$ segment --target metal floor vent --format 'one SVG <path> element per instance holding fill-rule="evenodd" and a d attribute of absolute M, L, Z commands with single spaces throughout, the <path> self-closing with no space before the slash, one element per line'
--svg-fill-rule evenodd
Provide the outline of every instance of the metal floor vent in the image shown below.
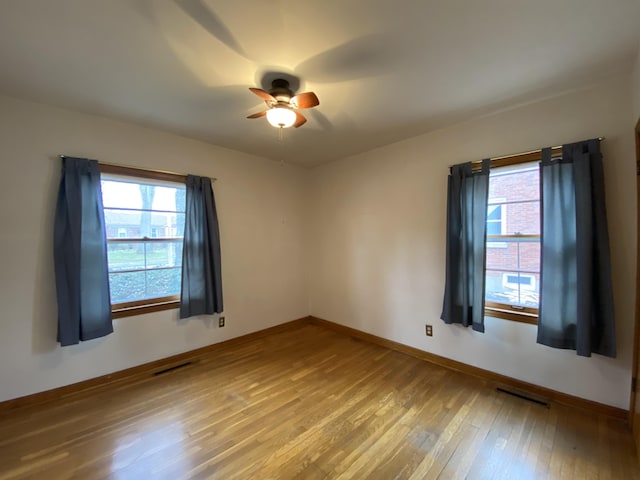
<path fill-rule="evenodd" d="M 153 373 L 153 376 L 158 376 L 169 372 L 189 366 L 197 362 L 191 360 L 191 361 L 187 361 L 183 363 L 169 367 L 159 371 Z"/>
<path fill-rule="evenodd" d="M 510 395 L 516 397 L 532 402 L 545 407 L 546 408 L 550 408 L 550 404 L 547 401 L 530 397 L 525 394 L 512 391 L 503 388 L 497 387 L 496 391 Z"/>

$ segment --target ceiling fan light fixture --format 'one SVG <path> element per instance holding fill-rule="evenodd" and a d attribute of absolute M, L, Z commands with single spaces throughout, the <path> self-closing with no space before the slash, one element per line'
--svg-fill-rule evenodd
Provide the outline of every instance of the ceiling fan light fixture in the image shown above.
<path fill-rule="evenodd" d="M 294 124 L 296 120 L 296 116 L 295 112 L 288 108 L 283 106 L 276 106 L 267 111 L 266 116 L 269 123 L 273 126 L 277 128 L 289 128 Z"/>

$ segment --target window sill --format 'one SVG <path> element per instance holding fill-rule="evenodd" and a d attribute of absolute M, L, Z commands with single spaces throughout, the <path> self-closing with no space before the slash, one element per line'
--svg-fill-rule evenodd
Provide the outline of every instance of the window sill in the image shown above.
<path fill-rule="evenodd" d="M 521 312 L 517 312 L 510 310 L 494 307 L 485 307 L 485 315 L 490 317 L 497 318 L 514 321 L 522 323 L 537 325 L 538 321 L 538 315 L 533 313 Z"/>
<path fill-rule="evenodd" d="M 153 303 L 132 302 L 128 304 L 117 304 L 112 306 L 112 319 L 120 318 L 155 312 L 179 308 L 179 298 L 173 297 L 166 297 L 168 298 L 154 299 L 149 300 Z"/>

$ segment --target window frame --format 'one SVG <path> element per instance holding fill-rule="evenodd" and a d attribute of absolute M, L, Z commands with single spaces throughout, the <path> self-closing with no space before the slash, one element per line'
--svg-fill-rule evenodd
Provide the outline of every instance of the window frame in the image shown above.
<path fill-rule="evenodd" d="M 180 295 L 175 295 L 117 303 L 111 303 L 112 314 L 112 318 L 119 318 L 179 308 L 180 299 Z M 151 180 L 156 180 L 184 185 L 186 185 L 186 175 L 182 175 L 169 172 L 143 169 L 107 164 L 99 164 L 100 173 L 110 175 L 118 175 Z M 150 242 L 175 241 L 175 238 L 149 237 L 137 239 L 126 239 L 127 242 Z M 126 241 L 123 239 L 112 239 L 118 241 Z"/>
<path fill-rule="evenodd" d="M 529 324 L 537 325 L 538 321 L 538 308 L 514 306 L 485 300 L 485 307 L 484 312 L 485 316 Z M 539 150 L 518 154 L 491 158 L 490 169 L 522 164 L 526 163 L 541 162 L 543 153 Z M 562 146 L 552 147 L 552 158 L 560 158 L 562 155 Z M 482 162 L 474 162 L 472 166 L 473 172 L 481 172 Z M 484 267 L 486 273 L 486 260 Z M 513 235 L 516 237 L 525 235 Z M 540 239 L 542 235 L 537 235 Z"/>

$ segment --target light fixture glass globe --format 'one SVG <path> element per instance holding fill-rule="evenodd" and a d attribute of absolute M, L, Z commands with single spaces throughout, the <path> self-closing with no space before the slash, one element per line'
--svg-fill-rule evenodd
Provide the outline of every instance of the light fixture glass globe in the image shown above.
<path fill-rule="evenodd" d="M 296 116 L 295 112 L 290 109 L 286 107 L 277 106 L 269 110 L 268 110 L 266 114 L 268 122 L 273 126 L 279 128 L 286 128 L 290 127 L 294 124 L 296 120 Z"/>

